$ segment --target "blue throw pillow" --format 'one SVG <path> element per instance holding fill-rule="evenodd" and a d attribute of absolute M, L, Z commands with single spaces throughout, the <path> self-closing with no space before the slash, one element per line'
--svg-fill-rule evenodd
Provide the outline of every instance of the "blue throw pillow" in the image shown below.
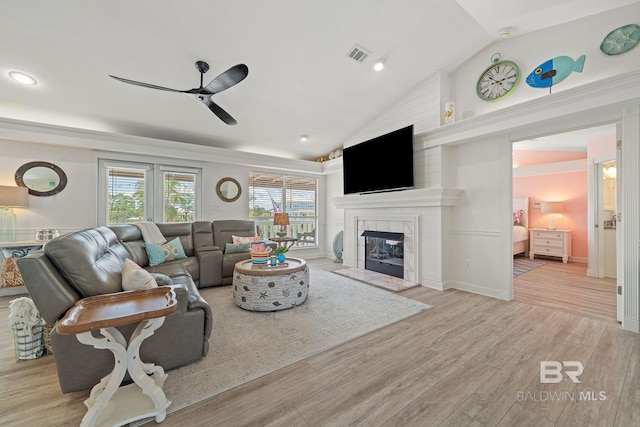
<path fill-rule="evenodd" d="M 183 259 L 187 257 L 178 236 L 172 240 L 161 245 L 145 243 L 145 247 L 149 258 L 149 266 L 153 266 L 177 259 Z"/>

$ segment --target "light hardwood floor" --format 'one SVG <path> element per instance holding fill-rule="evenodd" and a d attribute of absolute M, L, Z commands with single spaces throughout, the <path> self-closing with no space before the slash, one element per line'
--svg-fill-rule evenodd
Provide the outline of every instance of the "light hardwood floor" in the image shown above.
<path fill-rule="evenodd" d="M 611 278 L 600 279 L 586 276 L 587 264 L 570 262 L 565 264 L 556 259 L 547 259 L 545 265 L 514 278 L 514 298 L 519 301 L 547 307 L 605 320 L 616 320 L 616 280 Z"/>
<path fill-rule="evenodd" d="M 454 290 L 441 292 L 420 287 L 403 291 L 402 295 L 430 304 L 433 308 L 292 365 L 167 416 L 162 426 L 466 426 L 588 426 L 595 425 L 628 426 L 640 425 L 640 335 L 622 331 L 616 321 L 573 313 L 562 307 L 548 307 L 519 300 L 508 302 Z M 88 393 L 61 394 L 58 387 L 52 358 L 48 357 L 28 362 L 15 363 L 10 331 L 0 327 L 0 425 L 22 426 L 78 425 L 85 409 L 81 402 Z M 560 384 L 540 384 L 539 365 L 543 360 L 578 361 L 585 365 L 578 385 L 565 378 Z M 340 267 L 329 260 L 310 260 L 311 268 L 332 269 Z M 0 317 L 6 318 L 9 297 L 0 299 Z M 558 270 L 558 281 L 566 280 L 572 273 Z M 546 275 L 545 282 L 557 280 Z M 587 400 L 593 396 L 607 399 Z"/>

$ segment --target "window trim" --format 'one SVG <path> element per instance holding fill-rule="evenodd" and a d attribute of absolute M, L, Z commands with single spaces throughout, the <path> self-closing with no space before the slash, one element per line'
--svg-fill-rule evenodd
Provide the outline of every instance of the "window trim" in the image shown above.
<path fill-rule="evenodd" d="M 281 191 L 281 198 L 276 202 L 281 204 L 280 212 L 292 213 L 287 211 L 287 203 L 288 205 L 287 193 L 295 189 L 287 185 L 287 181 L 292 178 L 294 179 L 298 178 L 312 180 L 315 182 L 315 196 L 314 203 L 315 211 L 313 216 L 290 216 L 291 225 L 298 223 L 304 223 L 306 219 L 313 218 L 313 226 L 316 231 L 315 235 L 315 239 L 313 243 L 298 246 L 297 241 L 293 249 L 307 249 L 319 247 L 318 231 L 319 223 L 320 202 L 319 198 L 320 184 L 318 177 L 301 174 L 283 173 L 277 173 L 270 171 L 251 170 L 248 174 L 248 186 L 247 191 L 250 196 L 253 192 L 253 188 L 266 188 L 264 187 L 251 185 L 255 180 L 251 178 L 255 174 L 260 174 L 282 178 L 282 187 L 273 187 Z M 257 217 L 251 216 L 251 197 L 249 197 L 249 205 L 247 206 L 249 218 L 255 221 L 260 225 L 262 217 Z M 269 217 L 263 217 L 266 219 Z M 271 217 L 271 223 L 273 218 Z"/>
<path fill-rule="evenodd" d="M 163 173 L 168 172 L 188 173 L 196 175 L 194 216 L 196 221 L 201 220 L 202 216 L 202 177 L 203 173 L 201 167 L 190 167 L 182 165 L 172 165 L 166 162 L 157 161 L 153 162 L 130 161 L 107 158 L 99 158 L 98 162 L 97 225 L 108 225 L 108 213 L 107 209 L 108 191 L 108 181 L 106 169 L 111 168 L 116 168 L 145 170 L 145 221 L 162 222 L 164 217 L 163 201 L 164 195 L 164 186 Z"/>

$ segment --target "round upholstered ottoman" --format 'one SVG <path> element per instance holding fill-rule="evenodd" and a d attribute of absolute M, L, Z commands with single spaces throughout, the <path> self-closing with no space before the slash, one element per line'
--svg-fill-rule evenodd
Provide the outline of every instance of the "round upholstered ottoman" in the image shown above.
<path fill-rule="evenodd" d="M 270 267 L 263 264 L 253 264 L 251 260 L 239 261 L 235 266 L 232 286 L 235 304 L 244 309 L 251 311 L 277 311 L 292 308 L 304 303 L 307 299 L 309 287 L 309 274 L 306 261 L 296 258 L 287 258 L 285 266 Z"/>

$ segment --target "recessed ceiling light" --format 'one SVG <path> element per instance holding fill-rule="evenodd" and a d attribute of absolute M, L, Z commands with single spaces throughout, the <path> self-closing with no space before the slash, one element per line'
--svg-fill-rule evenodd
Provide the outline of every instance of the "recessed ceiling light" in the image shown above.
<path fill-rule="evenodd" d="M 382 59 L 377 59 L 373 65 L 373 69 L 376 71 L 380 71 L 384 69 L 385 65 L 385 61 Z"/>
<path fill-rule="evenodd" d="M 16 71 L 12 71 L 8 73 L 11 78 L 20 83 L 27 85 L 36 85 L 37 83 L 36 79 L 28 75 L 21 72 Z"/>
<path fill-rule="evenodd" d="M 512 36 L 514 32 L 514 28 L 512 27 L 505 27 L 498 30 L 498 34 L 500 38 L 507 38 Z"/>
<path fill-rule="evenodd" d="M 304 134 L 300 136 L 300 142 L 304 142 L 308 141 L 309 137 L 308 135 Z"/>

